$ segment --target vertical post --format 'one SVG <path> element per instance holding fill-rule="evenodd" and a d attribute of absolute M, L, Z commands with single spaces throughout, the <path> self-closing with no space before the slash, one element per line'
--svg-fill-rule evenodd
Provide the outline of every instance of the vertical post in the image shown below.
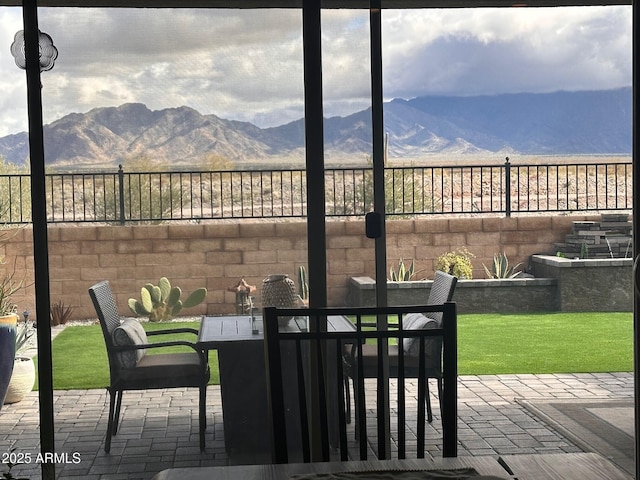
<path fill-rule="evenodd" d="M 381 13 L 381 0 L 370 0 L 370 37 L 372 117 L 372 145 L 374 188 L 374 209 L 380 221 L 379 226 L 379 235 L 375 239 L 376 302 L 377 307 L 387 307 L 385 208 L 385 150 L 383 104 L 383 95 Z M 390 439 L 389 386 L 388 342 L 378 341 L 378 353 L 383 359 L 383 373 L 378 379 L 377 394 L 379 451 L 378 455 L 380 459 L 390 458 Z M 379 315 L 377 319 L 377 330 L 387 330 L 387 315 Z"/>
<path fill-rule="evenodd" d="M 281 365 L 281 357 L 280 344 L 278 338 L 278 316 L 276 307 L 265 307 L 264 312 L 264 347 L 266 371 L 266 377 L 268 412 L 268 418 L 270 425 L 272 463 L 288 463 L 287 435 L 286 422 L 284 412 L 283 379 Z"/>
<path fill-rule="evenodd" d="M 372 143 L 374 202 L 374 209 L 379 219 L 379 229 L 375 238 L 376 274 L 376 307 L 387 307 L 387 302 L 386 275 L 387 275 L 386 260 L 385 198 L 385 161 L 384 154 L 385 148 L 384 137 L 383 98 L 382 58 L 381 17 L 380 0 L 371 0 L 370 6 L 371 66 L 372 126 Z"/>
<path fill-rule="evenodd" d="M 119 203 L 119 220 L 121 225 L 125 225 L 125 213 L 124 190 L 124 176 L 123 167 L 120 163 L 118 170 L 118 181 Z"/>
<path fill-rule="evenodd" d="M 638 375 L 640 364 L 640 282 L 638 276 L 638 262 L 640 262 L 640 222 L 633 220 L 633 246 L 634 264 L 632 281 L 634 286 L 633 301 L 634 370 L 634 391 L 635 395 L 634 410 L 635 444 L 635 478 L 640 480 L 640 420 L 640 379 Z M 638 163 L 640 155 L 640 139 L 637 132 L 638 126 L 638 110 L 640 106 L 640 98 L 637 91 L 637 83 L 640 79 L 639 70 L 639 61 L 637 57 L 640 52 L 640 35 L 638 28 L 640 21 L 640 6 L 639 2 L 632 2 L 632 113 L 633 117 L 632 124 L 632 170 L 634 191 L 633 198 L 633 218 L 637 220 L 640 210 L 640 196 L 637 189 L 640 184 L 640 169 Z"/>
<path fill-rule="evenodd" d="M 444 304 L 443 325 L 443 387 L 442 412 L 443 436 L 443 457 L 457 457 L 457 374 L 458 370 L 457 363 L 457 319 L 456 304 L 452 302 L 448 302 Z"/>
<path fill-rule="evenodd" d="M 304 97 L 305 109 L 305 145 L 308 209 L 307 224 L 309 307 L 327 307 L 326 255 L 325 178 L 324 152 L 323 113 L 322 48 L 321 25 L 321 0 L 303 0 L 302 20 L 303 26 Z M 322 448 L 320 436 L 321 428 L 319 417 L 315 412 L 319 411 L 318 383 L 321 379 L 311 372 L 309 380 L 311 461 L 322 461 Z M 310 359 L 309 371 L 316 372 L 316 367 Z M 326 323 L 314 326 L 319 329 L 326 328 Z M 315 359 L 315 353 L 309 357 Z"/>
<path fill-rule="evenodd" d="M 506 157 L 505 162 L 505 213 L 507 217 L 511 217 L 511 182 L 510 178 L 511 170 L 511 166 L 509 157 Z"/>
<path fill-rule="evenodd" d="M 54 454 L 54 416 L 51 341 L 50 310 L 49 270 L 45 181 L 45 169 L 40 65 L 39 32 L 36 0 L 23 0 L 23 17 L 25 40 L 25 52 L 27 84 L 31 187 L 34 257 L 34 284 L 36 300 L 39 400 L 41 454 Z M 51 461 L 41 463 L 42 480 L 53 480 L 55 476 L 55 464 Z"/>
<path fill-rule="evenodd" d="M 327 302 L 326 283 L 326 241 L 324 177 L 325 173 L 324 162 L 323 105 L 321 38 L 321 17 L 320 0 L 305 0 L 303 4 L 303 25 L 305 120 L 305 137 L 308 215 L 307 225 L 309 260 L 309 307 L 325 307 Z"/>

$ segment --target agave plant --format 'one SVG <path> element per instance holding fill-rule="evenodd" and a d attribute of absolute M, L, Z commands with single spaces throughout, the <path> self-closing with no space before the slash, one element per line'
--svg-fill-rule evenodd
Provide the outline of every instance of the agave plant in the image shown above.
<path fill-rule="evenodd" d="M 482 264 L 488 277 L 494 279 L 501 279 L 512 278 L 521 272 L 519 269 L 521 262 L 512 267 L 509 266 L 509 262 L 506 254 L 504 253 L 494 255 L 492 266 L 490 270 L 486 265 Z"/>
<path fill-rule="evenodd" d="M 19 321 L 17 325 L 15 343 L 15 350 L 16 354 L 24 348 L 27 344 L 31 338 L 36 332 L 32 324 L 25 320 L 26 321 Z"/>
<path fill-rule="evenodd" d="M 141 290 L 141 297 L 139 301 L 131 297 L 128 301 L 128 305 L 132 312 L 137 315 L 148 316 L 150 321 L 164 321 L 169 320 L 176 316 L 183 308 L 188 308 L 193 307 L 203 302 L 208 291 L 204 288 L 200 288 L 191 293 L 183 302 L 180 298 L 182 294 L 180 287 L 172 287 L 170 282 L 166 277 L 162 277 L 159 281 L 158 285 L 147 283 Z"/>
<path fill-rule="evenodd" d="M 410 281 L 418 272 L 415 271 L 415 264 L 412 259 L 411 263 L 408 268 L 405 265 L 403 259 L 400 259 L 398 263 L 397 270 L 392 266 L 389 273 L 389 281 L 400 282 Z"/>

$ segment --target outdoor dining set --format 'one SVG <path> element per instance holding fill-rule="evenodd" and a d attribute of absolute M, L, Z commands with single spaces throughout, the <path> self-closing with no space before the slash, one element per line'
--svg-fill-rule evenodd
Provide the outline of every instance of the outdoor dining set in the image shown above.
<path fill-rule="evenodd" d="M 164 480 L 179 478 L 292 478 L 371 478 L 371 470 L 394 472 L 393 478 L 505 478 L 532 479 L 576 477 L 548 475 L 550 471 L 582 472 L 582 479 L 628 479 L 628 475 L 597 454 L 518 455 L 511 458 L 457 457 L 457 312 L 453 299 L 457 278 L 437 271 L 427 302 L 421 305 L 386 307 L 313 308 L 276 306 L 224 316 L 203 316 L 199 329 L 175 328 L 145 332 L 136 320 L 120 318 L 108 281 L 101 282 L 88 289 L 104 333 L 110 366 L 110 405 L 104 449 L 109 452 L 112 438 L 118 431 L 124 391 L 193 386 L 199 389 L 199 441 L 202 452 L 206 449 L 207 425 L 207 386 L 210 380 L 209 352 L 217 351 L 225 443 L 230 465 L 225 467 L 173 468 L 158 473 L 154 478 Z M 426 452 L 427 426 L 439 418 L 442 428 L 442 458 L 434 458 Z M 154 353 L 177 345 L 187 348 L 187 352 Z M 189 334 L 194 340 L 164 340 L 176 334 Z M 407 394 L 406 382 L 417 382 L 417 394 Z M 431 401 L 437 391 L 438 415 Z M 430 379 L 436 383 L 436 392 L 429 391 Z M 155 342 L 147 338 L 152 335 L 162 340 Z"/>

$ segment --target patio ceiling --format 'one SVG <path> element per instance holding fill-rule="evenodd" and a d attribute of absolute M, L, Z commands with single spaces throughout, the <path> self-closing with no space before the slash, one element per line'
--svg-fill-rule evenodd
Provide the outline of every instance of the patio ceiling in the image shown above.
<path fill-rule="evenodd" d="M 38 2 L 38 6 L 45 7 L 104 7 L 127 8 L 302 8 L 302 0 L 43 0 Z M 526 0 L 521 1 L 515 0 L 380 0 L 381 8 L 388 9 L 444 8 L 512 7 L 592 6 L 603 5 L 632 5 L 632 0 Z M 371 3 L 367 0 L 321 0 L 322 8 L 348 8 L 367 9 Z M 0 6 L 22 6 L 22 0 L 0 0 Z"/>

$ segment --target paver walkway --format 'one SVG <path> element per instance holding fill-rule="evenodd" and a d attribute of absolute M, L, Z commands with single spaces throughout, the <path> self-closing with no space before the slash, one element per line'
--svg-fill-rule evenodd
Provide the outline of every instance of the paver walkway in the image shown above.
<path fill-rule="evenodd" d="M 137 392 L 127 392 L 124 397 L 120 430 L 113 440 L 110 454 L 104 453 L 103 444 L 107 420 L 108 396 L 105 390 L 59 391 L 55 392 L 57 477 L 63 479 L 107 480 L 148 479 L 161 470 L 175 466 L 196 466 L 223 465 L 229 463 L 224 448 L 222 409 L 219 387 L 210 387 L 208 393 L 207 452 L 201 453 L 198 446 L 197 389 L 180 389 Z M 459 455 L 477 455 L 564 452 L 579 452 L 579 448 L 518 404 L 515 399 L 547 399 L 566 398 L 588 399 L 633 398 L 633 373 L 598 374 L 460 376 L 459 381 Z M 14 467 L 13 473 L 32 479 L 40 479 L 40 468 L 36 462 L 39 450 L 38 411 L 37 392 L 32 392 L 24 401 L 13 405 L 5 405 L 0 412 L 0 455 L 13 448 L 14 453 L 30 458 L 31 464 Z M 429 451 L 432 455 L 440 455 L 441 436 L 431 431 Z M 439 414 L 433 422 L 434 429 L 439 430 Z M 6 466 L 0 466 L 0 475 L 6 471 Z"/>

